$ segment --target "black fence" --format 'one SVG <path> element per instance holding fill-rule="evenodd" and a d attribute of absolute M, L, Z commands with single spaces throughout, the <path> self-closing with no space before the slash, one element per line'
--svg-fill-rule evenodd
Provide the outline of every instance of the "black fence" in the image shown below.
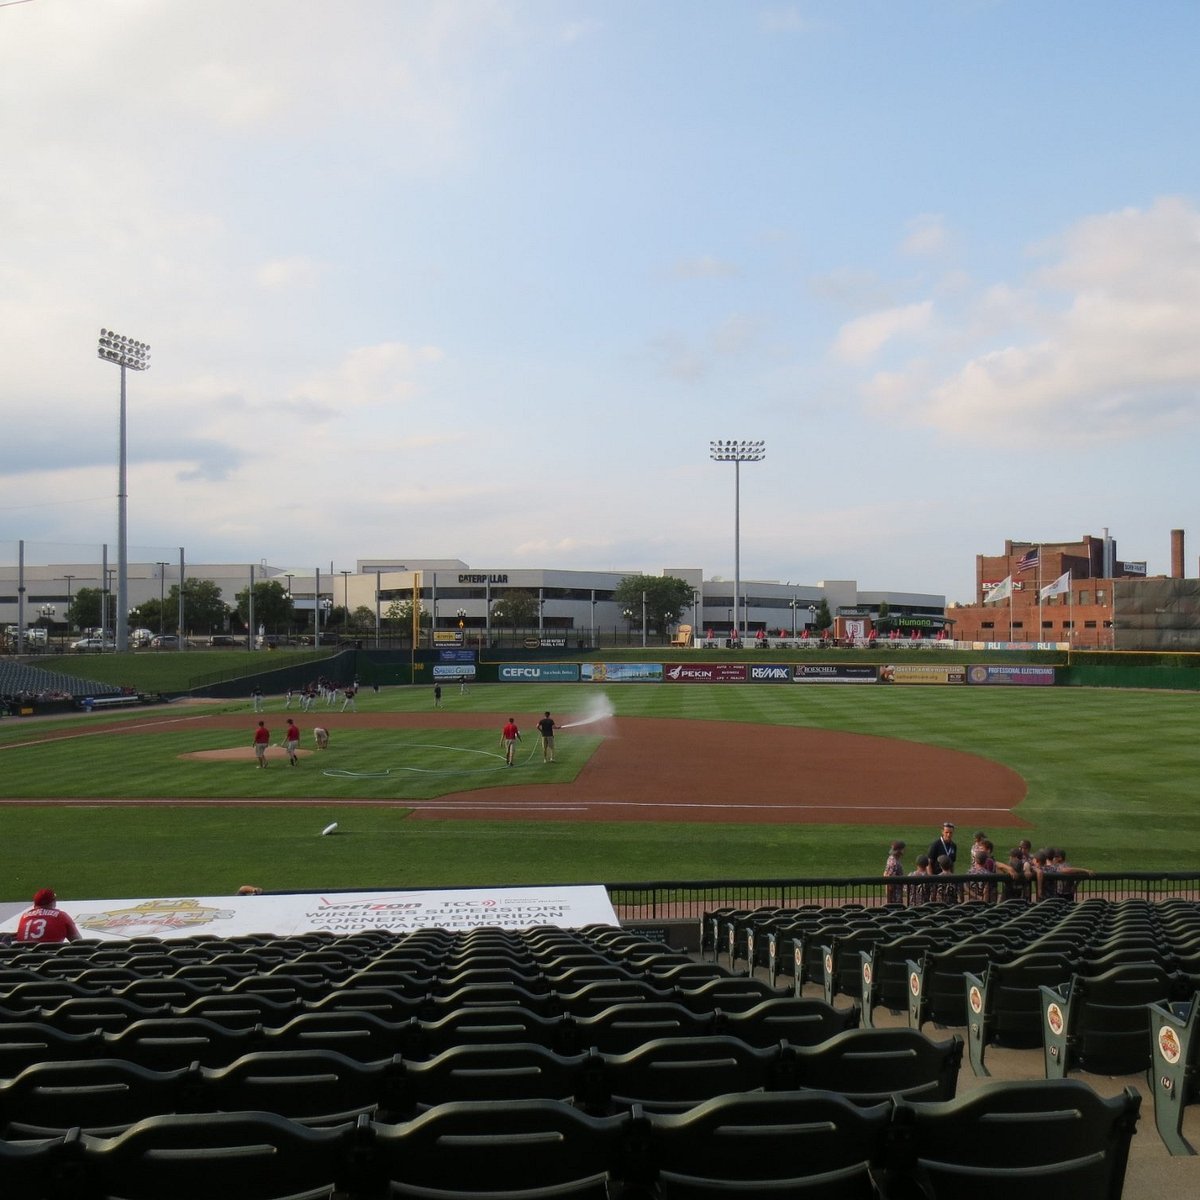
<path fill-rule="evenodd" d="M 621 921 L 663 921 L 695 919 L 714 909 L 796 908 L 810 905 L 833 906 L 852 904 L 874 907 L 888 903 L 889 889 L 902 888 L 910 902 L 919 902 L 927 893 L 916 890 L 936 882 L 957 887 L 965 899 L 967 883 L 983 888 L 983 898 L 1001 902 L 1012 894 L 1011 881 L 1005 875 L 956 876 L 886 878 L 874 876 L 811 879 L 698 881 L 608 884 L 607 889 L 616 914 Z M 1068 880 L 1078 901 L 1094 897 L 1115 900 L 1136 897 L 1153 902 L 1175 897 L 1200 901 L 1200 872 L 1114 872 L 1055 877 L 1059 885 Z"/>

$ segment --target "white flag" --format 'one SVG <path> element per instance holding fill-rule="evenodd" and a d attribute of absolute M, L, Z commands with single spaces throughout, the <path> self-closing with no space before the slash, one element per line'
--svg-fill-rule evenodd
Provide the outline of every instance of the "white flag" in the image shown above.
<path fill-rule="evenodd" d="M 1012 596 L 1012 580 L 1010 574 L 1001 582 L 988 590 L 984 596 L 984 604 L 1007 599 Z"/>
<path fill-rule="evenodd" d="M 1052 583 L 1041 589 L 1039 593 L 1039 599 L 1044 600 L 1057 595 L 1069 593 L 1071 584 L 1071 574 L 1070 570 L 1059 577 Z"/>

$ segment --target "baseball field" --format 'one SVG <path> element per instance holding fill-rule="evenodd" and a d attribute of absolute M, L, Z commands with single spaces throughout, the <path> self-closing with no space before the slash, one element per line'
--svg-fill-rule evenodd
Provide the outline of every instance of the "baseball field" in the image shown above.
<path fill-rule="evenodd" d="M 1019 838 L 1067 848 L 1071 862 L 1101 870 L 1193 869 L 1200 860 L 1200 825 L 1194 818 L 1199 696 L 1189 693 L 1059 688 L 491 684 L 446 688 L 438 710 L 428 688 L 393 687 L 359 693 L 356 712 L 341 712 L 341 699 L 306 713 L 269 694 L 260 715 L 246 702 L 181 701 L 117 712 L 0 722 L 0 804 L 5 805 L 4 899 L 22 899 L 41 885 L 78 897 L 227 893 L 248 882 L 273 890 L 794 877 L 880 873 L 892 838 L 907 840 L 910 860 L 935 836 L 942 819 L 955 820 L 962 838 L 982 828 L 1002 853 Z M 549 709 L 558 725 L 554 763 L 544 762 L 534 724 Z M 511 715 L 523 733 L 514 767 L 504 764 L 498 736 Z M 272 730 L 267 770 L 257 769 L 250 741 L 259 718 Z M 291 767 L 280 745 L 288 716 L 302 731 L 299 763 Z M 329 749 L 316 750 L 312 730 L 318 724 L 330 731 Z"/>

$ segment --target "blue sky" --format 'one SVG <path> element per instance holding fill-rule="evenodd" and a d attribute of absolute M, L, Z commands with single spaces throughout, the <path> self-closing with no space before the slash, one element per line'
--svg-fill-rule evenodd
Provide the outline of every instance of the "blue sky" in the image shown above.
<path fill-rule="evenodd" d="M 1196 157 L 1200 4 L 965 0 L 793 3 L 349 0 L 33 0 L 0 6 L 1 345 L 5 434 L 0 441 L 0 550 L 55 562 L 116 537 L 117 371 L 94 356 L 102 325 L 151 343 L 152 368 L 129 381 L 130 557 L 266 562 L 289 570 L 372 557 L 460 557 L 475 566 L 733 572 L 733 469 L 709 460 L 710 438 L 764 438 L 768 457 L 741 470 L 741 572 L 744 579 L 858 579 L 859 586 L 973 596 L 975 553 L 1000 553 L 1004 539 L 1065 540 L 1110 528 L 1122 556 L 1168 571 L 1170 528 L 1188 529 L 1188 574 L 1197 573 L 1196 433 L 1200 416 L 1200 182 Z"/>

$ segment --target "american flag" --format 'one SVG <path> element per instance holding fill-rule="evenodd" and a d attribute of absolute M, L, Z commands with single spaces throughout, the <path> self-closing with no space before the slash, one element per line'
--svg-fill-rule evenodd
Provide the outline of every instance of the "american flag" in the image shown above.
<path fill-rule="evenodd" d="M 1020 559 L 1018 563 L 1018 571 L 1021 572 L 1034 569 L 1038 566 L 1039 560 L 1039 549 L 1035 547 L 1024 554 Z"/>

